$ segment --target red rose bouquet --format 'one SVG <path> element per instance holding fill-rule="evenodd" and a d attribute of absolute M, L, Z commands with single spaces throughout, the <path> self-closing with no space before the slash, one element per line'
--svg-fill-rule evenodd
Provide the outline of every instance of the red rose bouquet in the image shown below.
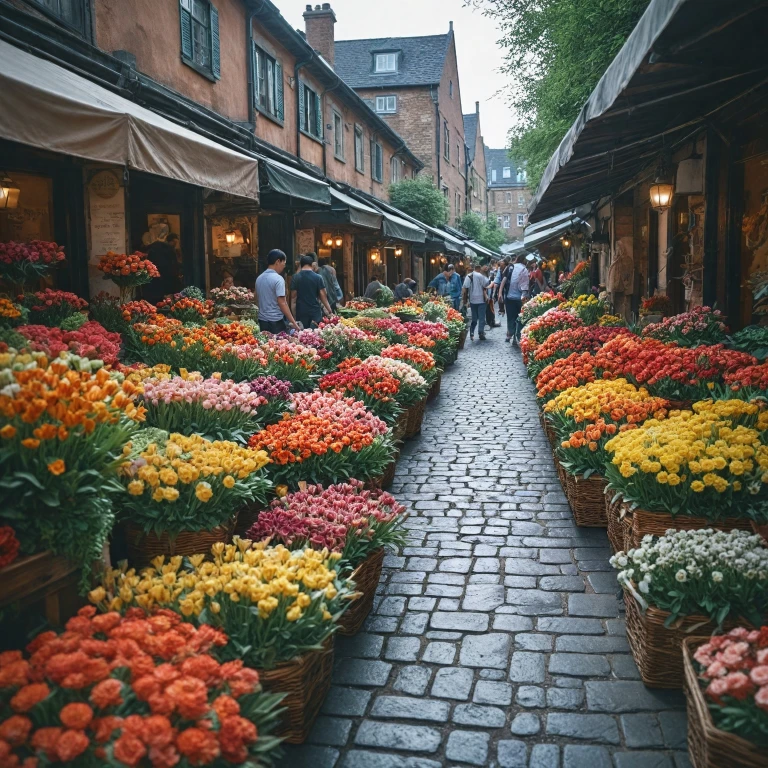
<path fill-rule="evenodd" d="M 62 247 L 53 242 L 34 240 L 26 243 L 11 241 L 0 244 L 0 277 L 17 285 L 21 285 L 37 281 L 55 266 L 66 259 Z"/>
<path fill-rule="evenodd" d="M 272 502 L 269 508 L 262 512 L 247 537 L 255 541 L 268 539 L 274 544 L 283 544 L 290 549 L 324 549 L 341 553 L 340 571 L 355 568 L 373 552 L 382 547 L 402 544 L 404 537 L 403 527 L 405 507 L 399 504 L 391 494 L 380 490 L 365 490 L 362 481 L 353 479 L 345 484 L 332 485 L 324 489 L 321 485 L 309 486 L 305 490 L 289 494 Z"/>
<path fill-rule="evenodd" d="M 234 765 L 270 763 L 279 741 L 268 734 L 276 720 L 278 696 L 261 693 L 258 672 L 244 667 L 242 661 L 218 662 L 213 654 L 227 645 L 227 635 L 205 624 L 196 628 L 171 610 L 161 610 L 149 617 L 136 607 L 123 617 L 114 612 L 96 615 L 96 608 L 89 605 L 68 621 L 64 633 L 44 632 L 29 643 L 27 660 L 19 650 L 0 653 L 0 756 L 4 765 L 29 766 L 62 762 L 85 768 L 100 768 L 105 765 L 164 768 L 180 765 L 222 767 Z"/>
<path fill-rule="evenodd" d="M 50 328 L 40 325 L 19 326 L 18 331 L 29 340 L 31 349 L 35 351 L 42 351 L 51 358 L 56 358 L 62 351 L 69 351 L 79 356 L 94 360 L 101 360 L 107 365 L 114 365 L 117 361 L 120 350 L 121 334 L 108 332 L 101 324 L 95 321 L 88 321 L 75 331 L 65 331 L 58 328 Z"/>
<path fill-rule="evenodd" d="M 88 302 L 80 298 L 74 293 L 46 288 L 44 290 L 19 296 L 19 301 L 29 310 L 31 323 L 53 327 L 58 326 L 70 316 L 88 309 Z"/>

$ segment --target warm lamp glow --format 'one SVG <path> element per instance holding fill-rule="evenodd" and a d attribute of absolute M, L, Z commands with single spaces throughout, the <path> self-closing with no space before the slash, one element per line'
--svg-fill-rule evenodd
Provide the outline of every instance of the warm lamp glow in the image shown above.
<path fill-rule="evenodd" d="M 564 248 L 570 248 L 572 244 L 570 237 L 566 235 L 562 239 L 561 243 Z"/>
<path fill-rule="evenodd" d="M 371 252 L 371 256 L 370 256 L 372 261 L 377 261 L 379 258 L 379 254 L 378 250 L 374 250 Z"/>
<path fill-rule="evenodd" d="M 337 235 L 334 242 L 336 248 L 341 248 L 343 245 L 343 239 L 341 235 Z"/>
<path fill-rule="evenodd" d="M 658 211 L 663 211 L 670 208 L 675 189 L 673 184 L 668 182 L 664 182 L 657 179 L 657 182 L 650 186 L 650 201 L 653 208 Z"/>
<path fill-rule="evenodd" d="M 397 258 L 398 257 L 402 256 L 403 251 L 402 248 L 399 247 L 394 250 L 394 254 Z"/>
<path fill-rule="evenodd" d="M 225 237 L 227 245 L 233 245 L 236 239 L 236 235 L 235 231 L 230 230 L 230 231 L 225 232 Z"/>
<path fill-rule="evenodd" d="M 332 248 L 334 243 L 333 237 L 329 236 L 324 240 L 324 245 L 329 248 Z"/>
<path fill-rule="evenodd" d="M 20 194 L 20 190 L 8 176 L 4 175 L 0 180 L 0 210 L 13 209 L 17 209 Z"/>

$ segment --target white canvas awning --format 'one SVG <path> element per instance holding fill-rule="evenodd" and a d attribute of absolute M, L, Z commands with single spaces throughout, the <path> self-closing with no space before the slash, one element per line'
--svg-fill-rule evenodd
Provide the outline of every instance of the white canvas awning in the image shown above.
<path fill-rule="evenodd" d="M 116 165 L 247 198 L 259 199 L 258 161 L 214 142 L 53 63 L 37 57 L 0 40 L 0 138 L 96 162 Z"/>
<path fill-rule="evenodd" d="M 547 241 L 560 236 L 576 225 L 580 225 L 583 220 L 576 210 L 572 210 L 533 224 L 527 226 L 524 231 L 524 238 L 523 242 L 524 248 L 532 248 Z"/>

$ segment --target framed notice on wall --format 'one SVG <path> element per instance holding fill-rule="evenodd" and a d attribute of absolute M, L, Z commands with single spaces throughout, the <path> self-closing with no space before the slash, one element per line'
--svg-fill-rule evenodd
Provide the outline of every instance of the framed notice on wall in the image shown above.
<path fill-rule="evenodd" d="M 125 196 L 121 169 L 97 170 L 86 170 L 89 219 L 89 282 L 92 295 L 104 290 L 117 294 L 118 288 L 113 282 L 101 280 L 102 274 L 98 271 L 97 266 L 100 257 L 110 251 L 123 254 L 126 249 L 126 225 Z"/>

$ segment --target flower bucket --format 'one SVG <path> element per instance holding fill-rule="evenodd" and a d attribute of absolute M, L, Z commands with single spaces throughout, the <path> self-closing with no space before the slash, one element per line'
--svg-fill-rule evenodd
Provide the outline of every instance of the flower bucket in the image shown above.
<path fill-rule="evenodd" d="M 385 469 L 382 479 L 381 484 L 381 488 L 385 489 L 390 487 L 394 481 L 396 469 L 397 459 L 397 455 Z"/>
<path fill-rule="evenodd" d="M 752 529 L 754 533 L 760 535 L 764 540 L 767 546 L 768 544 L 768 524 L 760 524 L 752 520 L 750 523 Z"/>
<path fill-rule="evenodd" d="M 406 437 L 407 430 L 409 419 L 409 410 L 405 410 L 401 412 L 392 428 L 392 436 L 393 442 L 402 442 Z"/>
<path fill-rule="evenodd" d="M 426 398 L 407 409 L 408 417 L 405 438 L 407 439 L 411 439 L 418 435 L 421 430 L 426 402 Z"/>
<path fill-rule="evenodd" d="M 381 490 L 383 487 L 386 472 L 385 468 L 385 474 L 380 475 L 368 478 L 364 483 L 364 488 L 367 490 Z"/>
<path fill-rule="evenodd" d="M 427 397 L 427 402 L 430 402 L 437 398 L 440 393 L 441 382 L 442 374 L 435 379 L 435 380 L 431 387 Z"/>
<path fill-rule="evenodd" d="M 172 540 L 165 531 L 160 537 L 153 533 L 146 533 L 140 528 L 127 521 L 123 527 L 125 536 L 128 559 L 131 566 L 140 566 L 149 564 L 153 558 L 159 555 L 170 557 L 179 555 L 186 556 L 202 553 L 210 552 L 211 546 L 216 543 L 230 543 L 236 526 L 237 514 L 227 524 L 218 526 L 209 531 L 182 531 Z"/>
<path fill-rule="evenodd" d="M 622 521 L 624 514 L 627 514 L 627 509 L 624 505 L 622 497 L 614 490 L 606 488 L 605 493 L 604 502 L 606 510 L 607 524 L 607 532 L 613 553 L 624 550 L 624 529 Z"/>
<path fill-rule="evenodd" d="M 350 636 L 359 632 L 372 607 L 382 570 L 384 555 L 384 547 L 371 553 L 352 573 L 351 578 L 355 583 L 355 587 L 359 595 L 350 605 L 339 620 L 339 635 Z"/>
<path fill-rule="evenodd" d="M 684 671 L 684 684 L 688 724 L 688 748 L 689 758 L 694 768 L 766 768 L 766 752 L 738 735 L 718 729 L 714 724 L 694 667 L 693 656 L 696 647 L 710 638 L 688 638 L 683 642 L 681 651 Z"/>
<path fill-rule="evenodd" d="M 261 684 L 266 691 L 276 694 L 286 694 L 280 705 L 285 709 L 280 718 L 280 722 L 276 729 L 276 735 L 281 736 L 289 743 L 300 744 L 306 740 L 330 688 L 333 663 L 333 636 L 324 642 L 322 649 L 308 652 L 288 662 L 282 663 L 269 670 L 258 670 Z"/>
<path fill-rule="evenodd" d="M 557 436 L 554 428 L 546 418 L 543 411 L 539 411 L 539 417 L 542 428 L 546 435 L 552 449 L 556 448 L 557 442 Z"/>
<path fill-rule="evenodd" d="M 624 550 L 639 547 L 645 535 L 663 536 L 669 528 L 678 531 L 702 530 L 708 528 L 723 531 L 729 531 L 734 529 L 752 531 L 749 519 L 742 517 L 727 517 L 718 521 L 712 521 L 705 518 L 682 515 L 673 516 L 667 513 L 658 513 L 640 509 L 633 509 L 630 514 L 625 514 L 622 520 L 624 535 Z"/>
<path fill-rule="evenodd" d="M 651 606 L 644 612 L 634 597 L 625 591 L 627 637 L 633 657 L 645 685 L 654 688 L 678 689 L 683 687 L 684 674 L 682 644 L 687 638 L 708 638 L 717 630 L 716 626 L 704 615 L 683 616 L 668 629 L 664 624 L 670 614 Z M 724 630 L 728 631 L 744 623 L 729 621 L 724 624 Z"/>
<path fill-rule="evenodd" d="M 585 479 L 584 477 L 565 472 L 565 492 L 577 526 L 606 528 L 608 524 L 605 501 L 605 493 L 606 481 L 604 477 L 594 474 Z"/>
<path fill-rule="evenodd" d="M 462 350 L 465 348 L 465 344 L 468 333 L 466 327 L 461 333 L 459 337 L 458 350 Z"/>
<path fill-rule="evenodd" d="M 564 492 L 566 492 L 567 479 L 566 474 L 557 455 L 553 453 L 553 459 L 558 477 L 560 483 L 562 487 Z"/>

